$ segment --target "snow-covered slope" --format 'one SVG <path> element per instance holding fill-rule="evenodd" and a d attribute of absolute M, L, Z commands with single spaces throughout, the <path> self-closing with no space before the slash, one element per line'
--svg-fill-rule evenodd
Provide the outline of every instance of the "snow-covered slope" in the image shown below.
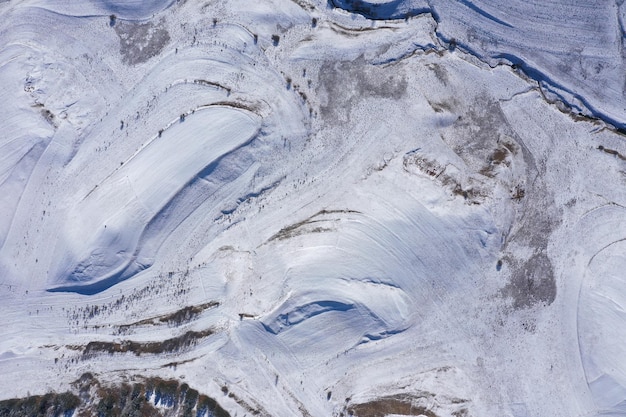
<path fill-rule="evenodd" d="M 87 372 L 105 385 L 147 386 L 158 378 L 183 382 L 233 415 L 304 416 L 545 416 L 624 415 L 626 383 L 623 259 L 626 165 L 622 5 L 468 1 L 299 1 L 149 2 L 36 0 L 0 3 L 0 68 L 3 132 L 0 141 L 0 312 L 3 318 L 0 354 L 0 399 L 79 389 Z M 148 401 L 165 411 L 174 407 L 143 391 Z"/>

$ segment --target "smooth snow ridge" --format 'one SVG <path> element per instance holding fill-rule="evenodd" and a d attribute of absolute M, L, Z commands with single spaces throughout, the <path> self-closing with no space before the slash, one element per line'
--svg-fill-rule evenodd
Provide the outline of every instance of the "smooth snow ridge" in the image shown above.
<path fill-rule="evenodd" d="M 139 2 L 93 1 L 80 3 L 34 0 L 0 4 L 0 68 L 3 133 L 0 142 L 0 310 L 3 320 L 0 342 L 0 399 L 52 392 L 77 391 L 83 374 L 91 373 L 106 394 L 118 386 L 152 380 L 182 382 L 232 415 L 369 417 L 391 415 L 536 417 L 623 414 L 626 377 L 623 310 L 624 178 L 623 106 L 622 5 L 475 1 L 308 1 Z M 149 406 L 163 414 L 179 412 L 176 404 L 153 399 Z"/>
<path fill-rule="evenodd" d="M 167 230 L 155 230 L 156 236 L 145 236 L 146 226 L 167 207 L 173 198 L 205 168 L 254 139 L 260 126 L 259 121 L 240 109 L 225 107 L 210 107 L 196 112 L 150 141 L 117 170 L 98 184 L 72 208 L 59 251 L 59 270 L 51 277 L 53 284 L 60 285 L 60 289 L 93 292 L 97 292 L 151 264 L 150 253 L 141 253 L 142 258 L 136 259 L 139 240 L 163 240 Z M 90 236 L 92 240 L 86 242 L 83 236 Z"/>

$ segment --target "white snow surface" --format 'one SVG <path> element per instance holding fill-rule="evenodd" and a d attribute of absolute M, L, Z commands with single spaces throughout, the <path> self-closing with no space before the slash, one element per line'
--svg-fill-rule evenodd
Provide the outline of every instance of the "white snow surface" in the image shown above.
<path fill-rule="evenodd" d="M 448 0 L 417 1 L 283 0 L 199 2 L 191 1 L 87 1 L 25 0 L 0 3 L 0 102 L 3 131 L 0 147 L 0 399 L 65 390 L 86 371 L 108 384 L 153 376 L 179 379 L 215 399 L 233 415 L 339 416 L 353 405 L 402 394 L 438 416 L 626 416 L 626 147 L 623 130 L 626 125 L 623 7 L 621 2 Z M 213 334 L 175 352 L 83 355 L 88 342 L 160 342 L 193 331 L 212 330 Z M 219 303 L 176 325 L 158 319 L 187 307 Z"/>

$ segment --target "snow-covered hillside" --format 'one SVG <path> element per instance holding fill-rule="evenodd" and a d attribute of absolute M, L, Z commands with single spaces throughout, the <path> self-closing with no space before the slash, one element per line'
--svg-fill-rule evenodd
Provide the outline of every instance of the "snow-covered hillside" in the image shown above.
<path fill-rule="evenodd" d="M 116 413 L 103 405 L 120 390 L 120 398 L 143 398 L 142 412 L 184 415 L 343 416 L 626 416 L 626 257 L 626 114 L 623 3 L 577 1 L 410 0 L 114 1 L 11 0 L 0 3 L 0 78 L 2 82 L 0 160 L 0 400 L 69 391 L 46 402 L 74 413 Z M 0 403 L 0 415 L 7 407 L 41 406 L 43 396 L 23 402 Z"/>

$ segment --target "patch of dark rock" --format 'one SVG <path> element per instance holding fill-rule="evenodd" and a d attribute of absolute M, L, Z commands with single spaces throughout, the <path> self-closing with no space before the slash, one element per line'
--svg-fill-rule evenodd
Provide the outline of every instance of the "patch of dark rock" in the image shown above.
<path fill-rule="evenodd" d="M 444 85 L 448 85 L 449 79 L 447 71 L 444 66 L 436 63 L 432 63 L 427 65 L 427 69 L 428 68 L 433 71 L 438 80 Z M 445 108 L 447 107 L 442 106 L 441 107 Z M 447 110 L 450 110 L 450 108 L 447 108 Z"/>
<path fill-rule="evenodd" d="M 366 62 L 364 58 L 360 58 L 353 61 L 339 62 L 327 62 L 322 66 L 319 77 L 321 94 L 327 97 L 326 102 L 320 106 L 322 117 L 332 119 L 347 120 L 354 105 L 365 98 L 371 97 L 394 100 L 398 100 L 406 95 L 408 86 L 405 76 L 397 71 L 386 71 L 385 68 L 372 66 Z"/>
<path fill-rule="evenodd" d="M 462 141 L 450 140 L 447 136 L 443 137 L 450 147 L 465 161 L 468 166 L 484 175 L 493 177 L 495 167 L 499 165 L 508 166 L 508 160 L 521 152 L 528 168 L 533 171 L 535 164 L 531 155 L 525 151 L 523 145 L 515 142 L 516 134 L 509 124 L 499 104 L 486 98 L 484 102 L 479 106 L 470 109 L 459 117 L 453 126 L 455 134 L 449 137 L 466 138 Z"/>
<path fill-rule="evenodd" d="M 468 184 L 461 184 L 456 177 L 447 174 L 446 167 L 435 160 L 417 151 L 411 151 L 404 156 L 403 163 L 403 167 L 406 172 L 413 173 L 415 167 L 421 173 L 430 177 L 433 181 L 449 190 L 452 195 L 462 197 L 466 204 L 473 205 L 480 204 L 488 194 L 479 184 L 474 181 L 466 181 Z"/>
<path fill-rule="evenodd" d="M 410 396 L 400 395 L 396 395 L 381 398 L 363 403 L 351 405 L 347 408 L 347 415 L 357 417 L 385 417 L 389 415 L 420 416 L 433 417 L 439 417 L 435 413 L 424 406 L 415 404 Z"/>
<path fill-rule="evenodd" d="M 505 288 L 505 293 L 513 298 L 513 307 L 517 309 L 526 308 L 542 303 L 549 305 L 555 300 L 557 291 L 553 268 L 551 263 L 546 254 L 542 251 L 537 253 L 513 270 L 510 283 Z"/>
<path fill-rule="evenodd" d="M 162 22 L 158 24 L 150 22 L 146 23 L 128 22 L 119 22 L 113 26 L 120 42 L 120 52 L 122 56 L 122 61 L 128 65 L 134 65 L 142 63 L 159 54 L 170 40 L 170 36 L 167 30 L 162 26 Z"/>

